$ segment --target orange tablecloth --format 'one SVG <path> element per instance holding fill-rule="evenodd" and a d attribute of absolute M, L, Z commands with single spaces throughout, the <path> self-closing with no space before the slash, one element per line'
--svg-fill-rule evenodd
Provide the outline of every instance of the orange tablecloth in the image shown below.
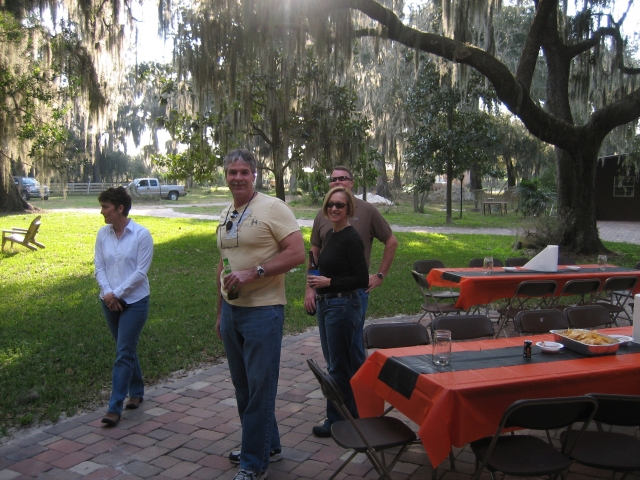
<path fill-rule="evenodd" d="M 387 358 L 414 355 L 431 354 L 431 346 L 379 350 L 374 352 L 351 380 L 360 416 L 367 417 L 383 414 L 385 400 L 419 426 L 419 435 L 432 464 L 436 466 L 446 459 L 452 446 L 461 447 L 474 440 L 494 434 L 503 412 L 510 404 L 519 399 L 568 396 L 599 393 L 640 394 L 640 354 L 612 355 L 555 362 L 420 375 L 410 398 L 406 398 L 378 379 L 378 375 Z M 523 345 L 524 336 L 501 339 L 454 343 L 453 351 L 480 350 Z M 607 333 L 631 334 L 631 326 L 612 329 L 606 329 Z M 553 339 L 551 334 L 530 337 L 535 341 Z"/>
<path fill-rule="evenodd" d="M 602 284 L 607 278 L 615 276 L 636 276 L 640 279 L 640 271 L 632 270 L 622 272 L 609 270 L 588 272 L 582 271 L 563 271 L 559 273 L 537 273 L 518 270 L 517 272 L 507 273 L 500 275 L 491 274 L 471 277 L 462 277 L 460 283 L 443 279 L 442 275 L 447 272 L 459 272 L 482 271 L 482 269 L 466 268 L 442 268 L 432 269 L 426 278 L 430 285 L 441 287 L 452 287 L 460 289 L 460 296 L 455 306 L 467 309 L 475 305 L 484 305 L 496 300 L 512 297 L 519 283 L 523 281 L 538 280 L 552 280 L 557 282 L 556 296 L 560 292 L 565 283 L 570 280 L 599 278 Z M 597 265 L 580 265 L 584 269 L 597 269 Z M 632 293 L 640 293 L 640 280 Z M 494 272 L 503 272 L 502 268 L 494 266 Z"/>

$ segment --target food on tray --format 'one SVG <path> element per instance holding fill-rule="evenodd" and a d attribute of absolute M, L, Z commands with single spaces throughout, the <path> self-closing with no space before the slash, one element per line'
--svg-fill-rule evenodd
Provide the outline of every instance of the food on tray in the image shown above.
<path fill-rule="evenodd" d="M 558 332 L 558 334 L 587 345 L 609 345 L 619 343 L 614 339 L 600 334 L 595 331 L 591 331 L 579 329 L 568 329 L 564 332 Z"/>

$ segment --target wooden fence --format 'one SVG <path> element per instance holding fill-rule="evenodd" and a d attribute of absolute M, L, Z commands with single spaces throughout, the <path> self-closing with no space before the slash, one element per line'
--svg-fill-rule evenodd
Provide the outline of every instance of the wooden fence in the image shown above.
<path fill-rule="evenodd" d="M 66 184 L 67 195 L 86 195 L 97 196 L 103 191 L 110 187 L 127 186 L 129 182 L 113 183 L 70 183 Z M 50 183 L 50 195 L 62 195 L 64 184 L 60 183 Z"/>

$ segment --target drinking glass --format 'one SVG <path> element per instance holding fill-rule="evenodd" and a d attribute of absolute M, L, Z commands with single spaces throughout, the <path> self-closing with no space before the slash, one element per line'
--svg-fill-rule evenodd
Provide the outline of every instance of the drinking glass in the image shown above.
<path fill-rule="evenodd" d="M 605 255 L 599 255 L 597 260 L 598 270 L 604 271 L 608 262 L 607 256 Z"/>
<path fill-rule="evenodd" d="M 436 366 L 445 366 L 450 364 L 451 354 L 451 330 L 436 330 L 434 334 L 432 356 L 432 363 Z"/>
<path fill-rule="evenodd" d="M 488 256 L 484 258 L 483 265 L 484 273 L 487 274 L 491 274 L 493 269 L 494 264 L 493 261 L 493 257 L 489 256 Z"/>

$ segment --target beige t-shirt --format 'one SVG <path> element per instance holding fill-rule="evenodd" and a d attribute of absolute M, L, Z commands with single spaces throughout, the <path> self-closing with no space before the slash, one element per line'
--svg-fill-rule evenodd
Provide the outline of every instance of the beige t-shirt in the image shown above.
<path fill-rule="evenodd" d="M 240 213 L 232 220 L 228 214 L 234 210 L 233 204 L 222 212 L 217 231 L 217 245 L 222 258 L 228 258 L 232 270 L 237 271 L 256 267 L 267 263 L 281 251 L 280 242 L 292 233 L 300 230 L 294 214 L 287 204 L 280 200 L 257 192 L 255 196 L 247 205 L 235 209 Z M 284 281 L 285 274 L 274 276 L 264 277 L 239 288 L 239 298 L 235 300 L 228 300 L 226 291 L 222 288 L 222 295 L 231 305 L 251 307 L 286 304 Z M 234 222 L 232 227 L 229 231 L 224 224 L 225 220 Z M 221 277 L 221 282 L 225 274 L 223 270 Z"/>

